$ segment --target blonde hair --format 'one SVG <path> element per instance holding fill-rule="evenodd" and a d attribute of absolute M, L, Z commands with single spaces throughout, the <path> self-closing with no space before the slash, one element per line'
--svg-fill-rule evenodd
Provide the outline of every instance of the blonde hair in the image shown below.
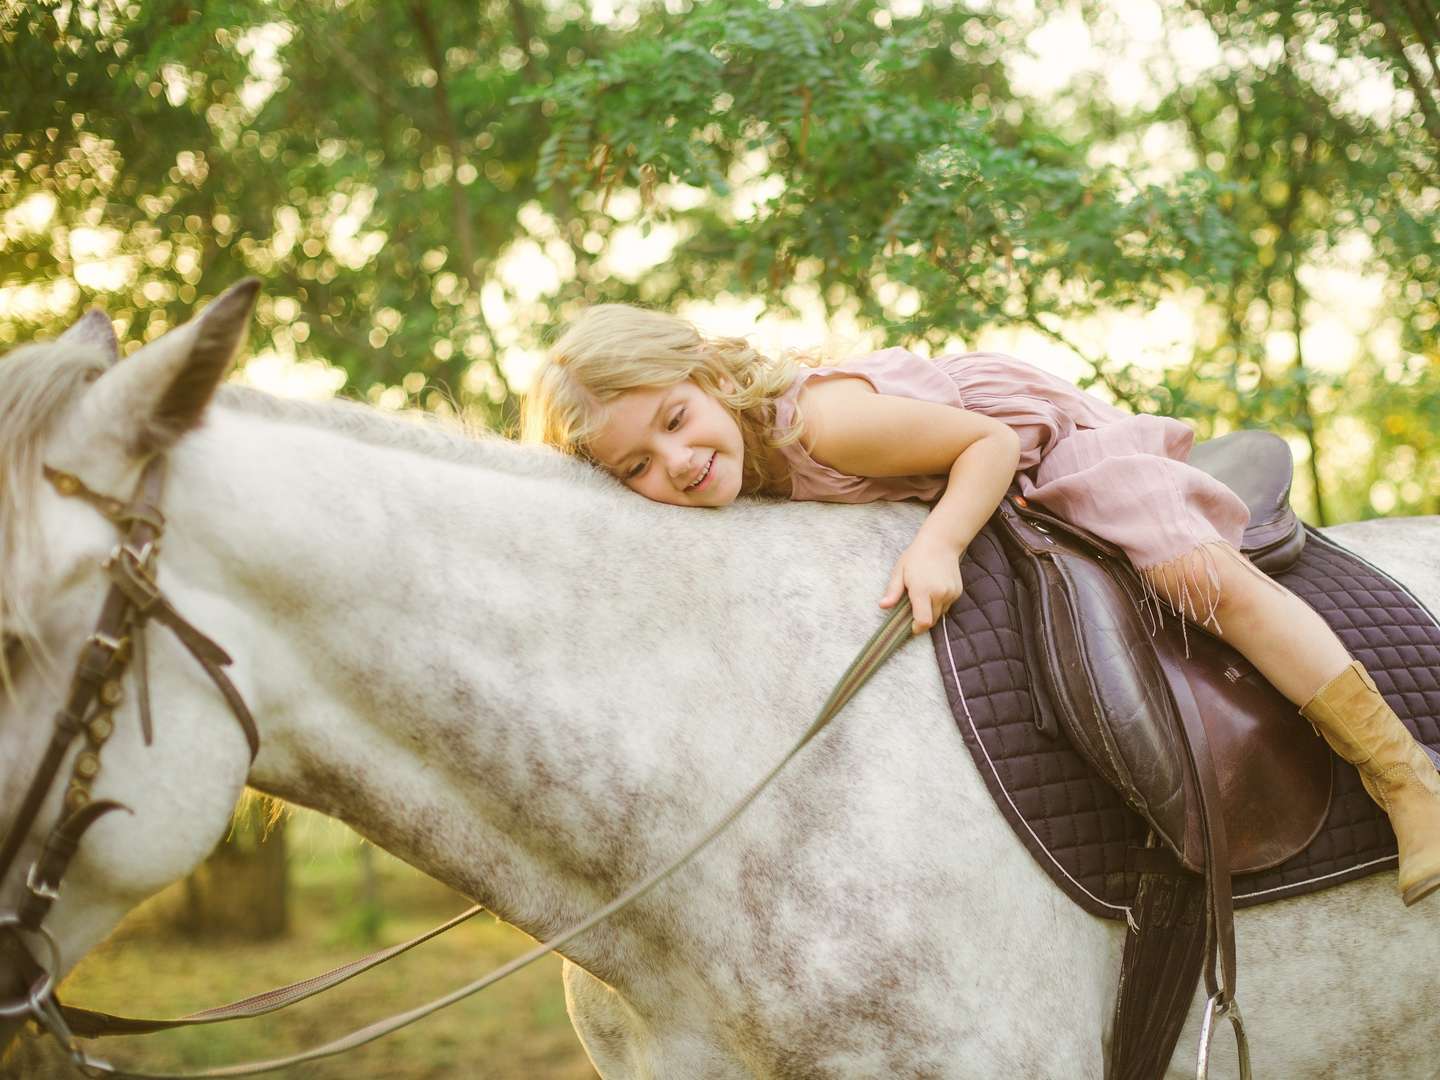
<path fill-rule="evenodd" d="M 739 426 L 746 451 L 742 489 L 749 494 L 766 489 L 779 478 L 771 475 L 765 450 L 790 444 L 801 436 L 798 422 L 784 432 L 775 432 L 775 399 L 791 386 L 800 365 L 791 357 L 769 358 L 759 353 L 742 338 L 704 336 L 692 323 L 678 316 L 623 304 L 604 304 L 588 308 L 564 330 L 537 371 L 522 410 L 521 441 L 547 444 L 594 463 L 590 443 L 603 425 L 606 406 L 630 390 L 665 388 L 689 379 L 731 411 Z"/>

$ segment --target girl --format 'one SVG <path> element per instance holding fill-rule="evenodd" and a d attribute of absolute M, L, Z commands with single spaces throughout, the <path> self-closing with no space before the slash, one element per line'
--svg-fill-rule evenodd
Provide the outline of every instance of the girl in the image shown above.
<path fill-rule="evenodd" d="M 960 557 L 1016 479 L 1025 497 L 1124 549 L 1152 592 L 1178 614 L 1206 628 L 1242 653 L 1322 733 L 1334 751 L 1359 768 L 1367 792 L 1390 816 L 1399 845 L 1399 890 L 1407 906 L 1440 888 L 1440 774 L 1323 620 L 1304 602 L 1254 568 L 1238 551 L 1249 510 L 1229 489 L 1186 462 L 1194 434 L 1178 420 L 1123 412 L 1032 366 L 998 354 L 951 355 L 930 362 L 902 349 L 888 349 L 835 366 L 806 368 L 759 355 L 741 339 L 705 337 L 679 317 L 622 305 L 590 307 L 560 338 L 539 370 L 525 405 L 522 438 L 584 457 L 651 500 L 682 506 L 723 507 L 744 493 L 843 502 L 917 498 L 936 501 L 918 534 L 896 563 L 880 606 L 887 609 L 909 594 L 916 634 L 932 626 L 961 593 Z"/>

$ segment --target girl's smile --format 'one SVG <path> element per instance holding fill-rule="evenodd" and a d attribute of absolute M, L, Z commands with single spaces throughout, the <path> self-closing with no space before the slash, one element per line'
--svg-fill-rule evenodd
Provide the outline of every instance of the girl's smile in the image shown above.
<path fill-rule="evenodd" d="M 706 463 L 699 478 L 689 486 L 689 490 L 697 492 L 705 490 L 711 477 L 713 472 L 713 468 L 718 452 L 712 454 L 710 458 Z"/>
<path fill-rule="evenodd" d="M 725 506 L 739 495 L 743 479 L 744 446 L 739 426 L 731 411 L 689 379 L 669 387 L 628 391 L 609 404 L 599 434 L 591 440 L 590 451 L 596 461 L 636 492 L 655 501 L 684 506 Z"/>

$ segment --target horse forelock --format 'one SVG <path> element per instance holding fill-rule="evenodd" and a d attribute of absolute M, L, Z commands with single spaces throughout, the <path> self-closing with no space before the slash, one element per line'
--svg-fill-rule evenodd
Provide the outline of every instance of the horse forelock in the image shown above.
<path fill-rule="evenodd" d="M 33 639 L 33 613 L 26 609 L 19 581 L 24 560 L 15 557 L 22 551 L 37 550 L 36 509 L 42 480 L 40 446 L 58 417 L 86 383 L 94 380 L 109 364 L 101 348 L 64 342 L 45 342 L 18 347 L 0 358 L 0 633 Z M 8 682 L 5 656 L 0 650 L 0 682 Z"/>

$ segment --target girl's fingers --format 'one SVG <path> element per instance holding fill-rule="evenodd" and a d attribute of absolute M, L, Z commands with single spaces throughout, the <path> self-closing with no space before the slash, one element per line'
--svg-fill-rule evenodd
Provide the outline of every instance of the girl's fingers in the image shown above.
<path fill-rule="evenodd" d="M 903 575 L 901 569 L 897 566 L 893 571 L 885 593 L 879 605 L 883 608 L 888 608 L 894 605 L 899 599 L 903 592 Z"/>
<path fill-rule="evenodd" d="M 930 597 L 923 594 L 917 595 L 912 591 L 911 601 L 915 616 L 912 625 L 912 633 L 919 634 L 933 625 L 934 620 L 931 616 L 932 606 Z"/>
<path fill-rule="evenodd" d="M 942 619 L 961 594 L 959 590 L 943 590 L 917 599 L 916 591 L 911 590 L 911 600 L 917 616 L 912 627 L 914 633 L 919 633 L 932 627 Z"/>

